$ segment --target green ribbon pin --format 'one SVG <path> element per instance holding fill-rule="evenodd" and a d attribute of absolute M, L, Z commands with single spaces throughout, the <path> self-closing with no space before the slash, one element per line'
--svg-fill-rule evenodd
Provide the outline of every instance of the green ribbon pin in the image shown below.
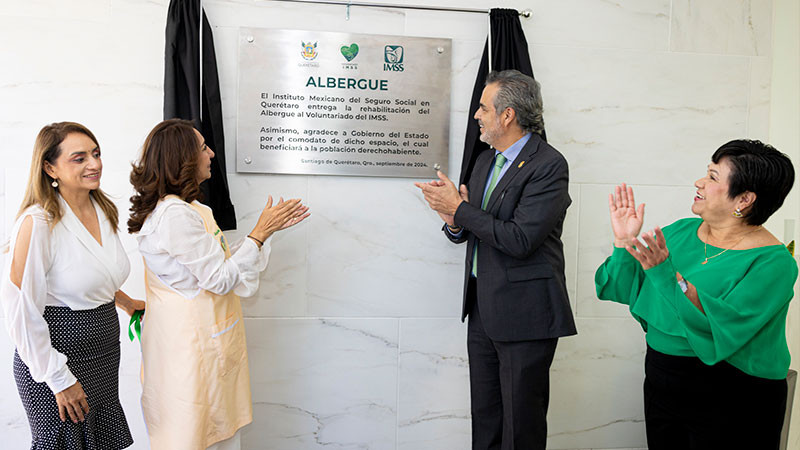
<path fill-rule="evenodd" d="M 135 330 L 135 335 L 141 342 L 141 320 L 144 314 L 145 310 L 136 310 L 131 317 L 128 328 L 128 335 L 131 342 L 135 341 L 134 340 L 134 332 Z"/>

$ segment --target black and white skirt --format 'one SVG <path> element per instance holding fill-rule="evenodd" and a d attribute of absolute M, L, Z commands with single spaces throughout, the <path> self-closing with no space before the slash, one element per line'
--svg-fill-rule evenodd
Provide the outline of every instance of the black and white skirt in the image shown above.
<path fill-rule="evenodd" d="M 120 356 L 119 325 L 114 301 L 91 310 L 72 310 L 66 307 L 46 306 L 44 318 L 48 325 L 53 347 L 67 357 L 67 366 L 81 384 L 86 394 L 90 410 L 83 422 L 61 421 L 55 396 L 45 383 L 37 383 L 32 379 L 28 368 L 15 351 L 14 358 L 14 373 L 18 391 L 27 414 L 32 434 L 32 450 L 83 449 L 114 450 L 128 447 L 134 443 L 119 400 L 118 387 Z"/>

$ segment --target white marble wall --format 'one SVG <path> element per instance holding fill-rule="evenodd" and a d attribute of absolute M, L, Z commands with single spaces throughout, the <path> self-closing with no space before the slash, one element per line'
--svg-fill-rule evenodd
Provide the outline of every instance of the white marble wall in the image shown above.
<path fill-rule="evenodd" d="M 570 161 L 572 201 L 564 231 L 569 287 L 580 335 L 561 340 L 553 367 L 550 449 L 645 448 L 641 391 L 644 345 L 642 331 L 620 306 L 596 301 L 593 272 L 610 251 L 611 236 L 606 217 L 606 195 L 618 181 L 632 183 L 647 206 L 648 227 L 689 215 L 693 180 L 701 175 L 712 151 L 726 140 L 743 136 L 766 139 L 769 127 L 772 6 L 771 0 L 621 0 L 503 1 L 461 0 L 459 6 L 531 8 L 535 16 L 523 22 L 544 96 L 548 136 Z M 407 179 L 251 175 L 228 174 L 240 226 L 229 238 L 243 237 L 255 221 L 267 194 L 303 197 L 313 212 L 307 223 L 275 236 L 272 260 L 256 297 L 244 299 L 256 419 L 244 432 L 245 449 L 465 449 L 470 443 L 468 380 L 464 325 L 459 322 L 463 249 L 442 239 L 439 222 Z M 4 242 L 24 190 L 33 138 L 42 124 L 63 119 L 83 122 L 96 133 L 105 152 L 104 188 L 116 197 L 121 210 L 127 210 L 127 171 L 147 131 L 161 118 L 164 24 L 168 0 L 4 0 L 0 5 L 0 134 L 4 139 L 0 177 L 0 237 Z M 471 92 L 488 22 L 483 15 L 353 7 L 348 21 L 343 7 L 246 0 L 204 0 L 214 30 L 219 63 L 229 168 L 234 167 L 237 36 L 239 26 L 444 37 L 453 39 L 450 168 L 457 174 Z M 11 375 L 12 347 L 5 332 L 0 333 L 0 431 L 6 448 L 25 448 L 30 435 Z M 122 400 L 134 433 L 136 449 L 149 448 L 138 402 L 138 346 L 123 340 Z M 131 237 L 122 237 L 135 269 L 125 287 L 132 294 L 142 296 L 141 262 Z M 391 3 L 452 5 L 448 1 L 395 0 Z"/>

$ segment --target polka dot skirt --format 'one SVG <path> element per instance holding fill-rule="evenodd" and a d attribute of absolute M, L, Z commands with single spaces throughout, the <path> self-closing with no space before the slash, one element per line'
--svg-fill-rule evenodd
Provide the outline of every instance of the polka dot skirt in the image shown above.
<path fill-rule="evenodd" d="M 81 384 L 86 394 L 90 410 L 84 421 L 76 424 L 69 420 L 62 422 L 59 417 L 58 408 L 54 395 L 45 383 L 37 383 L 31 378 L 29 370 L 15 351 L 14 358 L 14 373 L 18 391 L 27 414 L 32 434 L 32 450 L 81 449 L 115 450 L 129 447 L 133 441 L 118 395 L 118 376 L 120 360 L 119 325 L 114 303 L 110 303 L 91 310 L 71 310 L 66 307 L 45 307 L 44 318 L 48 324 L 53 348 L 67 356 L 67 365 Z"/>

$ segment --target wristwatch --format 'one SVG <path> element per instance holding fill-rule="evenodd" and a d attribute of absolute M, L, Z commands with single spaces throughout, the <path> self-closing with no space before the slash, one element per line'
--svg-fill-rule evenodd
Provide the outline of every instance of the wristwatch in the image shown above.
<path fill-rule="evenodd" d="M 682 279 L 677 282 L 677 283 L 683 293 L 686 293 L 688 289 L 688 285 L 685 279 Z"/>

